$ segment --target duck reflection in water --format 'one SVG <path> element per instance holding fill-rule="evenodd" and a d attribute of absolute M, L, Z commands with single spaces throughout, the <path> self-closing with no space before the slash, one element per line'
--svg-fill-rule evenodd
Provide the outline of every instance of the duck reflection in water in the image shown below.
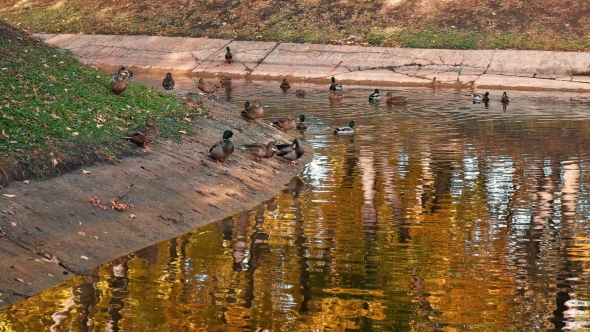
<path fill-rule="evenodd" d="M 125 305 L 124 300 L 129 293 L 127 287 L 129 282 L 128 275 L 128 265 L 129 257 L 127 256 L 115 259 L 111 264 L 112 268 L 111 280 L 110 285 L 112 297 L 109 302 L 110 306 L 108 311 L 110 318 L 105 327 L 105 331 L 110 332 L 115 332 L 120 330 L 119 323 L 123 317 L 121 313 Z"/>

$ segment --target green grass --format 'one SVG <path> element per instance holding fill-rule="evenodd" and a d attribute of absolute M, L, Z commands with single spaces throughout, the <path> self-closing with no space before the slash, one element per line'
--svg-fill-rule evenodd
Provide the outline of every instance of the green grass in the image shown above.
<path fill-rule="evenodd" d="M 132 82 L 121 97 L 111 93 L 108 73 L 84 65 L 68 53 L 50 47 L 22 33 L 1 33 L 8 28 L 0 24 L 0 185 L 5 184 L 9 177 L 21 178 L 33 175 L 39 178 L 44 178 L 68 169 L 100 161 L 116 161 L 120 156 L 138 151 L 134 145 L 121 139 L 125 132 L 145 122 L 146 117 L 151 116 L 156 118 L 162 138 L 180 139 L 180 130 L 192 133 L 190 125 L 184 118 L 194 118 L 197 112 L 188 109 L 178 96 L 157 91 Z"/>

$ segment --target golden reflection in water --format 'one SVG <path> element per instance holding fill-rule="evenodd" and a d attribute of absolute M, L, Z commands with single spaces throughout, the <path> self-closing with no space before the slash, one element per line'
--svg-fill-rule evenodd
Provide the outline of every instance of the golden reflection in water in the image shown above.
<path fill-rule="evenodd" d="M 440 93 L 436 107 L 409 104 L 392 110 L 373 105 L 357 109 L 358 133 L 350 137 L 325 136 L 326 129 L 350 121 L 348 98 L 332 106 L 318 93 L 318 103 L 325 102 L 310 117 L 310 129 L 300 137 L 316 147 L 317 156 L 302 175 L 291 180 L 284 193 L 260 206 L 106 264 L 0 312 L 0 331 L 301 331 L 413 331 L 498 330 L 505 331 L 583 329 L 589 328 L 590 226 L 590 155 L 585 148 L 590 145 L 590 122 L 585 118 L 568 118 L 569 114 L 588 112 L 569 108 L 567 114 L 554 115 L 543 106 L 519 107 L 517 98 L 506 112 L 492 103 L 486 108 L 475 105 L 466 106 Z M 269 114 L 281 116 L 293 111 L 286 102 L 281 108 L 269 109 Z M 227 96 L 240 98 L 238 83 Z M 312 92 L 304 100 L 316 98 Z"/>

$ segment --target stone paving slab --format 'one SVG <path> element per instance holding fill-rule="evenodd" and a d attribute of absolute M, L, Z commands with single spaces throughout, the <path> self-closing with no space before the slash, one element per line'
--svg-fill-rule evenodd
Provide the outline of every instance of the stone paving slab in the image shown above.
<path fill-rule="evenodd" d="M 331 76 L 337 77 L 342 84 L 366 84 L 422 86 L 436 85 L 472 88 L 476 85 L 527 90 L 563 90 L 583 92 L 590 91 L 590 77 L 579 74 L 590 71 L 590 53 L 504 50 L 455 50 L 370 47 L 342 45 L 303 44 L 195 38 L 147 36 L 74 35 L 38 35 L 50 44 L 70 51 L 84 62 L 100 68 L 110 70 L 121 65 L 137 70 L 160 72 L 188 72 L 201 76 L 217 76 L 222 74 L 232 77 L 247 77 L 251 79 L 287 79 L 295 81 L 329 82 Z M 231 47 L 235 62 L 230 66 L 224 65 L 225 46 Z"/>

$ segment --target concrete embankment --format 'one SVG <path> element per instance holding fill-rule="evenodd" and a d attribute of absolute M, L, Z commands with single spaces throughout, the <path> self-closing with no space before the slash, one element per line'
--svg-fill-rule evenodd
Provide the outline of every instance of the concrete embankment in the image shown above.
<path fill-rule="evenodd" d="M 44 181 L 14 182 L 5 188 L 0 188 L 0 261 L 2 265 L 0 276 L 0 308 L 33 295 L 91 267 L 157 242 L 179 235 L 194 228 L 239 212 L 279 194 L 284 187 L 312 158 L 311 147 L 304 146 L 306 153 L 299 161 L 299 166 L 292 168 L 276 158 L 259 162 L 238 147 L 246 143 L 274 141 L 288 143 L 294 139 L 265 123 L 253 124 L 240 118 L 238 108 L 217 98 L 209 99 L 203 96 L 203 102 L 209 113 L 192 123 L 198 135 L 185 137 L 183 142 L 161 141 L 142 157 L 125 158 L 116 165 L 100 165 L 84 168 L 88 173 L 77 171 Z M 228 159 L 229 167 L 219 165 L 207 155 L 209 148 L 221 138 L 223 132 L 228 129 L 234 132 L 235 153 Z M 118 196 L 121 203 L 129 203 L 133 205 L 120 212 L 111 208 L 109 201 Z M 97 197 L 106 209 L 93 206 L 88 200 Z"/>
<path fill-rule="evenodd" d="M 332 75 L 341 83 L 367 85 L 429 86 L 502 89 L 539 90 L 554 90 L 584 92 L 590 91 L 590 53 L 578 52 L 525 51 L 513 50 L 455 50 L 395 48 L 284 43 L 177 37 L 105 35 L 44 34 L 39 36 L 52 45 L 70 51 L 84 62 L 105 69 L 114 69 L 121 64 L 138 71 L 190 73 L 201 76 L 226 75 L 232 77 L 247 77 L 251 79 L 271 79 L 288 78 L 294 81 L 327 82 Z M 226 47 L 230 47 L 235 60 L 233 65 L 226 67 L 224 57 Z"/>

